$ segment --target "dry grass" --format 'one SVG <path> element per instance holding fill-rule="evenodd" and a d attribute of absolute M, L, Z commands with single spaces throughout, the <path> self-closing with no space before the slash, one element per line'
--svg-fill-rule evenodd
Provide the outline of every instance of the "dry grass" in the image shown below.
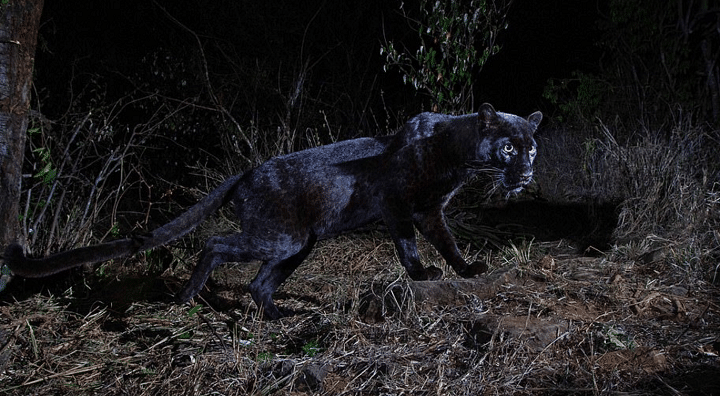
<path fill-rule="evenodd" d="M 520 245 L 506 251 L 493 256 L 492 284 L 462 280 L 463 289 L 445 282 L 446 292 L 422 293 L 425 282 L 410 283 L 395 260 L 391 244 L 381 233 L 370 232 L 325 242 L 277 294 L 280 306 L 294 309 L 297 315 L 272 322 L 258 320 L 256 308 L 238 284 L 252 275 L 253 265 L 230 265 L 214 276 L 211 297 L 196 307 L 174 305 L 125 283 L 110 283 L 104 287 L 124 287 L 132 302 L 109 299 L 107 290 L 89 298 L 35 294 L 0 307 L 0 394 L 254 394 L 353 394 L 608 394 L 624 392 L 635 394 L 712 394 L 720 384 L 715 380 L 699 384 L 693 377 L 717 373 L 720 323 L 717 289 L 706 283 L 685 284 L 669 281 L 675 268 L 665 259 L 645 266 L 639 261 L 610 261 L 614 257 L 578 258 L 564 241 Z M 233 307 L 213 308 L 222 301 L 233 301 Z"/>
<path fill-rule="evenodd" d="M 687 276 L 705 278 L 708 271 L 717 271 L 717 263 L 720 258 L 720 207 L 718 197 L 720 190 L 720 162 L 716 159 L 720 148 L 720 130 L 686 122 L 659 130 L 645 130 L 629 133 L 599 122 L 594 132 L 563 130 L 552 130 L 541 137 L 542 145 L 538 176 L 543 187 L 543 196 L 553 202 L 618 202 L 619 220 L 613 236 L 621 249 L 626 245 L 644 245 L 647 250 L 668 248 L 676 266 L 683 267 Z M 631 135 L 621 140 L 616 135 Z"/>
<path fill-rule="evenodd" d="M 544 156 L 537 168 L 543 195 L 557 202 L 619 199 L 621 212 L 615 248 L 596 257 L 582 257 L 568 240 L 521 240 L 497 251 L 479 251 L 461 244 L 468 260 L 486 260 L 492 273 L 472 281 L 458 279 L 426 242 L 419 245 L 423 262 L 444 268 L 446 282 L 410 282 L 395 258 L 394 247 L 384 231 L 370 230 L 319 243 L 310 258 L 277 292 L 278 306 L 295 314 L 274 322 L 263 321 L 244 287 L 257 270 L 257 263 L 224 266 L 216 271 L 195 306 L 172 304 L 169 298 L 188 274 L 204 236 L 233 229 L 226 215 L 219 216 L 191 237 L 168 248 L 169 261 L 157 265 L 156 275 L 142 268 L 164 259 L 160 253 L 99 267 L 94 276 L 69 277 L 39 294 L 16 279 L 0 297 L 0 394 L 139 395 L 161 394 L 284 395 L 519 395 L 552 394 L 712 395 L 720 393 L 720 306 L 717 284 L 720 212 L 718 189 L 717 139 L 700 129 L 618 144 L 603 126 L 592 139 L 559 134 L 543 144 Z"/>

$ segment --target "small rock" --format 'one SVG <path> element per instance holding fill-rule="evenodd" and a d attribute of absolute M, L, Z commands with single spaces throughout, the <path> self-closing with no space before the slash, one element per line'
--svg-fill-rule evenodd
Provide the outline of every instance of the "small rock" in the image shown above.
<path fill-rule="evenodd" d="M 329 371 L 326 364 L 311 364 L 303 368 L 301 375 L 295 380 L 295 385 L 299 391 L 313 391 L 313 392 L 321 390 L 322 384 Z"/>
<path fill-rule="evenodd" d="M 669 286 L 668 293 L 677 296 L 687 296 L 688 294 L 688 289 L 684 287 L 677 285 Z"/>

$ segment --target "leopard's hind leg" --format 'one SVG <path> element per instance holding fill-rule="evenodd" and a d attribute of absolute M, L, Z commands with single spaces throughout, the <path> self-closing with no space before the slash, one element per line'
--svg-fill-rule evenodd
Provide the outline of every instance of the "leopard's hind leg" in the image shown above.
<path fill-rule="evenodd" d="M 263 309 L 265 317 L 269 319 L 276 319 L 283 316 L 273 302 L 272 295 L 282 282 L 300 265 L 310 252 L 317 239 L 315 235 L 300 237 L 279 233 L 273 237 L 266 235 L 262 238 L 253 238 L 244 233 L 223 237 L 213 237 L 208 240 L 201 254 L 200 259 L 189 280 L 177 296 L 177 301 L 186 302 L 199 293 L 209 276 L 216 267 L 226 262 L 247 262 L 260 259 L 263 263 L 255 278 L 250 285 L 251 294 L 256 304 Z"/>
<path fill-rule="evenodd" d="M 252 252 L 248 251 L 246 242 L 243 234 L 235 234 L 228 236 L 221 236 L 211 237 L 206 243 L 202 251 L 198 262 L 190 278 L 181 291 L 177 294 L 176 299 L 180 302 L 186 302 L 198 294 L 206 282 L 213 270 L 220 265 L 227 262 L 247 262 L 251 261 L 255 258 Z"/>
<path fill-rule="evenodd" d="M 290 256 L 282 255 L 286 258 L 275 258 L 264 262 L 250 286 L 251 295 L 258 306 L 263 309 L 265 317 L 273 320 L 284 316 L 278 309 L 273 300 L 272 295 L 277 289 L 294 271 L 304 260 L 311 251 L 317 240 L 316 235 L 310 235 L 302 247 Z M 285 251 L 287 253 L 294 250 Z"/>

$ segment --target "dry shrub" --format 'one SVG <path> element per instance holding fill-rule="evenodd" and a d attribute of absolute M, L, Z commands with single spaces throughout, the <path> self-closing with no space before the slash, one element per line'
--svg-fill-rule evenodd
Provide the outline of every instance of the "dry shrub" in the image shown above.
<path fill-rule="evenodd" d="M 715 160 L 720 141 L 711 139 L 703 128 L 691 126 L 675 126 L 667 137 L 648 133 L 634 141 L 621 145 L 614 138 L 607 126 L 600 124 L 605 139 L 598 141 L 600 148 L 592 160 L 597 168 L 605 170 L 597 173 L 600 185 L 611 195 L 625 197 L 616 234 L 618 238 L 625 239 L 632 235 L 653 233 L 667 237 L 686 236 L 699 228 L 707 219 L 707 213 L 703 208 L 707 203 L 708 195 L 716 186 L 719 168 Z"/>
<path fill-rule="evenodd" d="M 121 198 L 131 189 L 136 172 L 129 163 L 138 155 L 138 145 L 143 132 L 137 130 L 126 134 L 110 126 L 109 119 L 113 115 L 88 113 L 70 117 L 64 124 L 54 125 L 54 129 L 64 129 L 66 133 L 55 133 L 56 139 L 51 138 L 49 123 L 35 123 L 29 131 L 30 136 L 26 167 L 33 170 L 32 176 L 24 179 L 22 194 L 24 199 L 21 217 L 23 237 L 31 254 L 46 255 L 55 251 L 96 242 L 109 234 L 116 233 L 117 215 L 116 208 Z"/>
<path fill-rule="evenodd" d="M 619 202 L 619 220 L 614 235 L 617 244 L 639 243 L 648 238 L 659 243 L 644 242 L 641 254 L 657 248 L 660 243 L 673 245 L 675 249 L 673 253 L 679 266 L 702 277 L 714 265 L 719 254 L 720 240 L 717 230 L 720 220 L 720 208 L 718 204 L 718 191 L 720 187 L 720 164 L 717 160 L 717 154 L 720 150 L 720 132 L 705 125 L 696 125 L 689 121 L 679 121 L 675 126 L 661 130 L 641 130 L 636 133 L 629 133 L 621 126 L 611 127 L 599 121 L 594 131 L 552 130 L 541 136 L 541 156 L 538 166 L 538 176 L 545 196 L 550 200 L 562 202 Z"/>
<path fill-rule="evenodd" d="M 127 118 L 135 111 L 152 107 L 158 101 L 156 96 L 134 92 L 109 104 L 93 106 L 91 110 L 84 110 L 80 104 L 74 104 L 68 113 L 57 120 L 48 120 L 37 113 L 28 131 L 29 136 L 24 164 L 25 177 L 22 185 L 21 236 L 29 254 L 41 256 L 75 247 L 87 245 L 137 232 L 145 231 L 153 217 L 163 218 L 158 202 L 171 202 L 173 186 L 164 180 L 162 171 L 174 167 L 158 165 L 168 158 L 167 153 L 159 154 L 158 141 L 166 143 L 172 139 L 164 135 L 176 115 L 187 110 L 188 105 L 160 106 L 142 122 L 127 126 Z M 93 92 L 98 101 L 102 101 L 102 93 Z M 163 211 L 172 208 L 172 204 L 164 204 Z"/>
<path fill-rule="evenodd" d="M 619 243 L 649 239 L 648 252 L 662 246 L 669 247 L 668 255 L 675 269 L 692 279 L 706 279 L 709 271 L 716 263 L 720 247 L 716 229 L 720 223 L 718 201 L 714 198 L 720 185 L 720 164 L 716 161 L 720 146 L 717 131 L 708 133 L 705 128 L 689 125 L 674 126 L 667 137 L 647 134 L 635 143 L 622 146 L 613 139 L 607 127 L 600 125 L 605 136 L 603 159 L 610 174 L 619 175 L 615 185 L 618 193 L 625 197 L 620 209 L 619 220 L 615 235 Z"/>

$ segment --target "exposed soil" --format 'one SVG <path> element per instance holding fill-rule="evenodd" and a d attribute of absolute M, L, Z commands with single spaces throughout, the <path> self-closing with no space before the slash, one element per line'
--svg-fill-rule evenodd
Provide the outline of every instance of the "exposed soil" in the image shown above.
<path fill-rule="evenodd" d="M 610 235 L 595 223 L 587 223 L 585 237 L 558 238 L 562 228 L 544 234 L 554 240 L 515 240 L 512 245 L 496 251 L 476 251 L 466 242 L 468 260 L 486 260 L 492 271 L 477 280 L 458 279 L 447 267 L 445 281 L 411 282 L 395 259 L 392 243 L 384 232 L 370 231 L 321 242 L 308 261 L 280 288 L 275 300 L 290 316 L 277 321 L 261 321 L 245 287 L 259 264 L 227 265 L 217 270 L 194 306 L 172 304 L 171 295 L 188 275 L 189 265 L 172 265 L 159 275 L 142 275 L 147 265 L 134 258 L 122 265 L 103 266 L 104 278 L 79 272 L 49 281 L 13 280 L 0 305 L 0 394 L 188 394 L 369 395 L 616 394 L 707 395 L 720 394 L 720 305 L 712 273 L 699 277 L 672 264 L 672 256 L 683 252 L 677 245 L 638 236 L 638 242 L 602 251 L 598 235 Z M 421 255 L 426 264 L 444 265 L 435 251 L 423 242 Z M 575 215 L 566 222 L 583 225 L 582 219 Z"/>

